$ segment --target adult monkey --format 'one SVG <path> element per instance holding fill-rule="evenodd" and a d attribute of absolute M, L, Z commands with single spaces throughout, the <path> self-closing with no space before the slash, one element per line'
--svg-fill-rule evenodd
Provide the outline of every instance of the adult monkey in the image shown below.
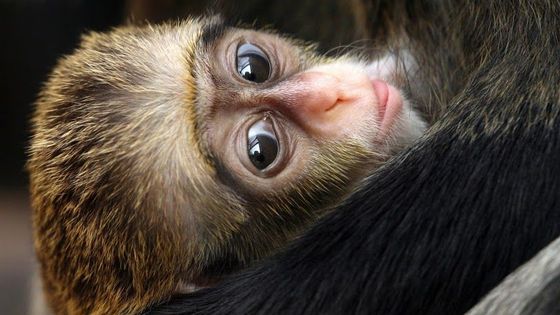
<path fill-rule="evenodd" d="M 560 54 L 559 3 L 554 1 L 488 1 L 477 3 L 440 1 L 417 4 L 399 1 L 389 4 L 374 1 L 370 24 L 384 38 L 407 36 L 411 41 L 417 55 L 441 57 L 442 44 L 459 49 L 450 53 L 456 67 L 448 69 L 451 79 L 454 73 L 465 77 L 452 80 L 451 91 L 457 83 L 459 90 L 423 142 L 402 155 L 371 180 L 370 184 L 345 206 L 323 220 L 283 254 L 214 288 L 175 298 L 152 314 L 235 314 L 258 313 L 268 314 L 331 313 L 398 314 L 463 314 L 505 276 L 560 234 L 560 163 Z M 436 66 L 440 60 L 426 60 L 425 65 Z"/>

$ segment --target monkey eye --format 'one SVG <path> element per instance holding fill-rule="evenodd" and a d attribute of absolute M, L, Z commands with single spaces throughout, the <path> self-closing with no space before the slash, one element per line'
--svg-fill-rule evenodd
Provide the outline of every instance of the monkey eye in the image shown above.
<path fill-rule="evenodd" d="M 247 153 L 252 164 L 259 170 L 263 170 L 275 161 L 279 150 L 279 145 L 275 131 L 271 119 L 267 117 L 256 122 L 249 128 L 247 136 Z"/>
<path fill-rule="evenodd" d="M 244 43 L 237 48 L 237 70 L 241 77 L 249 81 L 257 83 L 261 83 L 267 80 L 270 74 L 270 64 L 267 55 L 258 47 L 249 43 Z"/>

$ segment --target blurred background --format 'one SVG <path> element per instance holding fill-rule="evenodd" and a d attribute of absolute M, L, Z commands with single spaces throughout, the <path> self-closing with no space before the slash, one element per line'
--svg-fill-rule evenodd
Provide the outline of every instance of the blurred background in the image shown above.
<path fill-rule="evenodd" d="M 82 1 L 0 0 L 0 97 L 0 129 L 1 133 L 0 160 L 0 314 L 28 314 L 28 294 L 34 257 L 32 247 L 30 208 L 27 187 L 27 175 L 25 171 L 25 154 L 30 132 L 29 125 L 33 103 L 44 80 L 60 55 L 71 52 L 81 33 L 87 30 L 104 30 L 121 22 L 124 15 L 125 4 L 118 1 L 105 0 Z"/>
<path fill-rule="evenodd" d="M 33 105 L 42 83 L 60 56 L 71 52 L 77 45 L 81 34 L 88 31 L 103 31 L 126 22 L 138 24 L 176 19 L 189 15 L 197 15 L 207 12 L 220 12 L 224 18 L 234 24 L 240 22 L 258 27 L 271 26 L 283 32 L 307 40 L 319 42 L 319 49 L 323 51 L 341 45 L 345 45 L 367 36 L 364 30 L 356 27 L 355 16 L 364 15 L 352 11 L 352 3 L 359 0 L 342 1 L 338 0 L 317 1 L 305 0 L 245 0 L 239 1 L 143 0 L 0 0 L 0 126 L 3 142 L 0 152 L 0 309 L 2 314 L 28 314 L 30 277 L 34 262 L 31 227 L 31 214 L 27 189 L 28 181 L 25 169 L 26 151 L 30 135 L 29 121 L 33 110 Z"/>
<path fill-rule="evenodd" d="M 25 171 L 25 154 L 30 133 L 29 126 L 33 103 L 44 80 L 60 55 L 72 51 L 81 33 L 87 30 L 104 30 L 121 22 L 126 5 L 117 1 L 105 0 L 79 1 L 4 0 L 0 0 L 0 129 L 3 141 L 0 151 L 0 309 L 2 314 L 28 314 L 28 287 L 34 259 L 32 244 L 30 210 L 27 188 L 27 175 Z"/>

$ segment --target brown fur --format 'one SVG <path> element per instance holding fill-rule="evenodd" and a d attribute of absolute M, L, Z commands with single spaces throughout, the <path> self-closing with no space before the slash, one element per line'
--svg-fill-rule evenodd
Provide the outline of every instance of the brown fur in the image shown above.
<path fill-rule="evenodd" d="M 214 20 L 192 20 L 160 26 L 123 27 L 106 34 L 93 33 L 84 37 L 80 48 L 60 61 L 45 86 L 37 103 L 29 163 L 34 213 L 35 245 L 48 302 L 56 314 L 126 314 L 135 313 L 173 293 L 187 291 L 192 286 L 206 286 L 224 274 L 245 266 L 277 249 L 295 236 L 302 228 L 339 202 L 353 186 L 351 179 L 364 164 L 355 158 L 362 155 L 365 161 L 373 157 L 353 143 L 324 145 L 326 158 L 317 159 L 297 185 L 289 185 L 273 195 L 254 197 L 234 191 L 219 179 L 214 161 L 197 134 L 200 125 L 193 106 L 197 85 L 192 74 L 204 69 L 193 61 L 204 53 L 197 44 L 202 26 Z M 311 63 L 321 60 L 304 48 L 299 52 Z"/>

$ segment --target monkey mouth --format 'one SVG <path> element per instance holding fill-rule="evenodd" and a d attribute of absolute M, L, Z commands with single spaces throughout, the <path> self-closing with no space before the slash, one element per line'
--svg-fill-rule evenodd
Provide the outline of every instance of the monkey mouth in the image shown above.
<path fill-rule="evenodd" d="M 373 81 L 372 79 L 372 85 L 378 100 L 378 106 L 379 118 L 381 122 L 385 116 L 385 112 L 388 98 L 389 95 L 388 86 L 384 81 L 378 79 L 374 79 Z"/>
<path fill-rule="evenodd" d="M 390 129 L 402 110 L 402 98 L 399 91 L 384 81 L 379 79 L 372 79 L 371 83 L 377 98 L 380 128 L 382 132 L 386 132 Z"/>

